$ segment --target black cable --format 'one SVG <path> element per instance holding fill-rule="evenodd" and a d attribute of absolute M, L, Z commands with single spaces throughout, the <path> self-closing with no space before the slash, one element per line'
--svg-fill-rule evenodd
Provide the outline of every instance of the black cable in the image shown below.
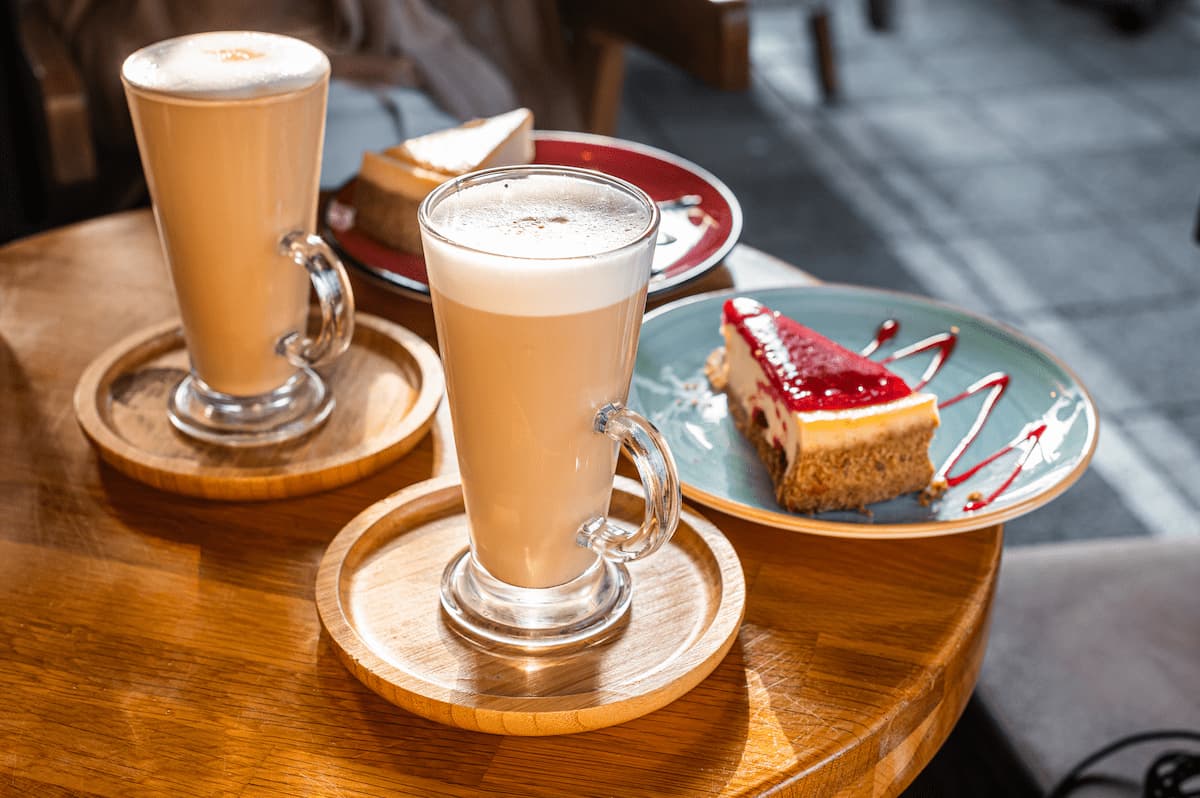
<path fill-rule="evenodd" d="M 1183 787 L 1184 783 L 1200 775 L 1200 756 L 1193 753 L 1176 751 L 1163 754 L 1147 770 L 1144 798 L 1177 798 L 1181 796 L 1188 798 L 1195 798 L 1200 795 L 1200 787 L 1184 792 Z"/>
<path fill-rule="evenodd" d="M 1182 791 L 1183 783 L 1200 773 L 1200 754 L 1191 752 L 1169 752 L 1157 758 L 1146 773 L 1143 789 L 1143 798 L 1200 798 L 1200 789 Z M 1102 780 L 1112 780 L 1108 777 L 1086 776 L 1083 772 L 1096 763 L 1118 751 L 1137 744 L 1164 739 L 1200 741 L 1200 732 L 1185 730 L 1161 730 L 1137 733 L 1119 739 L 1086 757 L 1069 771 L 1058 784 L 1047 793 L 1047 798 L 1064 798 L 1082 786 Z"/>

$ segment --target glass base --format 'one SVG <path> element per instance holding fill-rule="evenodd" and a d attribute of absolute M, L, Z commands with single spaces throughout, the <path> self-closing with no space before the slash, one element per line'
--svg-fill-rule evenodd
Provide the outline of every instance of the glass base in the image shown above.
<path fill-rule="evenodd" d="M 462 635 L 486 648 L 503 647 L 530 653 L 556 651 L 597 643 L 617 632 L 627 616 L 631 601 L 631 580 L 626 566 L 600 559 L 573 581 L 551 588 L 523 588 L 510 585 L 493 577 L 475 562 L 468 548 L 450 561 L 443 574 L 441 586 L 441 606 L 450 625 Z"/>
<path fill-rule="evenodd" d="M 236 397 L 213 390 L 193 374 L 185 378 L 170 395 L 168 402 L 168 416 L 173 426 L 186 435 L 208 443 L 224 446 L 245 447 L 274 444 L 298 438 L 312 431 L 327 419 L 334 406 L 334 398 L 320 377 L 310 369 L 304 368 L 281 387 L 271 392 L 249 397 Z"/>

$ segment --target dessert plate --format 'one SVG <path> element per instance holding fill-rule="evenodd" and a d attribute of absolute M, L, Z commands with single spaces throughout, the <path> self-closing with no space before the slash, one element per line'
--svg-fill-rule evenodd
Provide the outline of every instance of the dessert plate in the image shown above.
<path fill-rule="evenodd" d="M 715 267 L 736 243 L 742 228 L 741 206 L 726 185 L 706 170 L 686 160 L 656 148 L 604 136 L 576 133 L 535 131 L 535 163 L 590 168 L 630 181 L 644 190 L 660 205 L 662 219 L 649 288 L 650 296 L 669 291 Z M 354 225 L 354 179 L 336 191 L 322 214 L 322 231 L 348 265 L 400 293 L 428 300 L 429 290 L 423 257 L 390 248 L 367 236 Z"/>
<path fill-rule="evenodd" d="M 904 294 L 842 285 L 821 285 L 699 295 L 667 305 L 648 315 L 644 320 L 629 403 L 657 424 L 675 453 L 684 492 L 689 498 L 733 515 L 781 528 L 846 537 L 916 537 L 965 531 L 1004 522 L 1041 506 L 1065 490 L 1084 472 L 1097 442 L 1097 415 L 1089 394 L 1069 368 L 1037 344 L 1010 328 L 933 300 Z M 728 414 L 725 395 L 711 391 L 702 367 L 711 351 L 724 343 L 719 332 L 721 304 L 732 295 L 750 296 L 858 352 L 882 338 L 881 324 L 889 319 L 899 323 L 895 333 L 870 355 L 878 361 L 914 344 L 948 333 L 956 344 L 937 369 L 941 348 L 935 345 L 887 364 L 912 386 L 929 376 L 925 389 L 939 396 L 941 423 L 929 448 L 934 467 L 947 474 L 950 486 L 942 496 L 929 501 L 913 493 L 871 505 L 864 511 L 840 511 L 806 515 L 786 511 L 776 503 L 770 478 L 750 443 L 738 432 Z"/>

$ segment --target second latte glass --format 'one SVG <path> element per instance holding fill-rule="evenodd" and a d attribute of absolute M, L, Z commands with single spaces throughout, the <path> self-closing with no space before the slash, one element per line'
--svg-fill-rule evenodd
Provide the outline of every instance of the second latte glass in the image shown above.
<path fill-rule="evenodd" d="M 322 423 L 333 409 L 333 395 L 313 368 L 338 356 L 349 346 L 353 331 L 354 301 L 345 271 L 331 249 L 314 233 L 330 61 L 319 49 L 293 38 L 250 31 L 202 33 L 156 43 L 134 53 L 123 63 L 122 76 L 163 248 L 177 298 L 192 372 L 170 394 L 167 412 L 175 428 L 195 438 L 229 447 L 276 443 L 304 435 Z M 323 319 L 319 334 L 306 338 L 310 282 L 317 294 Z"/>
<path fill-rule="evenodd" d="M 559 648 L 600 639 L 616 628 L 630 605 L 632 586 L 623 562 L 653 553 L 673 534 L 679 515 L 680 491 L 671 454 L 651 423 L 623 406 L 629 388 L 659 220 L 658 208 L 643 191 L 621 180 L 583 169 L 531 166 L 486 170 L 446 183 L 424 200 L 419 215 L 470 529 L 470 546 L 445 569 L 441 604 L 453 626 L 477 641 L 535 651 Z M 606 518 L 619 446 L 624 446 L 636 463 L 647 495 L 645 520 L 638 529 L 625 528 Z"/>

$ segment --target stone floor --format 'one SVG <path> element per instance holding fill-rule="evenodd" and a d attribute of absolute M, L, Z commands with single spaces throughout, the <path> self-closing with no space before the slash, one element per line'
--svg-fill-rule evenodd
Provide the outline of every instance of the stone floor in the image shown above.
<path fill-rule="evenodd" d="M 1200 536 L 1200 387 L 1200 248 L 1190 239 L 1200 197 L 1200 7 L 1179 2 L 1155 28 L 1134 38 L 1114 31 L 1094 7 L 1048 0 L 900 0 L 894 31 L 879 35 L 868 28 L 860 1 L 831 4 L 844 92 L 839 103 L 827 106 L 818 97 L 804 15 L 794 2 L 751 0 L 752 87 L 747 93 L 724 93 L 706 88 L 671 66 L 635 51 L 630 57 L 619 135 L 676 152 L 709 169 L 731 186 L 745 209 L 743 241 L 798 265 L 824 279 L 893 288 L 937 297 L 1010 323 L 1051 348 L 1079 373 L 1100 406 L 1101 438 L 1091 469 L 1076 486 L 1048 506 L 1008 525 L 1008 541 L 1015 545 L 1063 539 L 1120 536 Z"/>

